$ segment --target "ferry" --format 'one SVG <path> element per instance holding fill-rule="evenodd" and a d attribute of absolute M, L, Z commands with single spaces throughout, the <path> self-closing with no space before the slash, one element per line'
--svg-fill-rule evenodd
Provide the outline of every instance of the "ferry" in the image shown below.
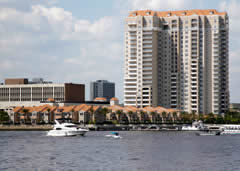
<path fill-rule="evenodd" d="M 224 125 L 220 128 L 221 132 L 221 135 L 240 135 L 240 125 Z"/>

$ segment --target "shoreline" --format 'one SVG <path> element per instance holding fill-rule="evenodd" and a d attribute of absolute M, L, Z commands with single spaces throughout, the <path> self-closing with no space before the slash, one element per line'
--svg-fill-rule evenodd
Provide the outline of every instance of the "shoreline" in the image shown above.
<path fill-rule="evenodd" d="M 163 124 L 160 125 L 156 124 L 143 124 L 131 125 L 133 124 L 127 125 L 95 125 L 89 124 L 91 125 L 85 125 L 89 130 L 90 131 L 180 131 L 182 130 L 178 128 L 185 124 L 173 124 L 175 125 Z M 53 125 L 0 125 L 0 131 L 48 131 L 52 129 L 53 127 Z M 150 127 L 153 126 L 157 126 L 161 128 L 162 129 L 147 129 L 145 128 Z M 221 126 L 224 124 L 207 124 L 205 126 Z M 143 129 L 137 129 L 140 127 L 146 127 Z"/>

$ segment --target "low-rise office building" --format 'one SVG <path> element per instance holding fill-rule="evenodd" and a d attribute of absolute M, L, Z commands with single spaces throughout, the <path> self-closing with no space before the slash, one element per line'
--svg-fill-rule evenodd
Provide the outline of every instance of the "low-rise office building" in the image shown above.
<path fill-rule="evenodd" d="M 85 85 L 83 84 L 78 84 L 66 83 L 62 84 L 44 83 L 32 83 L 34 84 L 29 83 L 27 79 L 6 79 L 4 85 L 0 85 L 0 109 L 6 110 L 10 110 L 15 107 L 18 106 L 37 106 L 42 104 L 49 101 L 47 100 L 52 98 L 54 102 L 63 103 L 79 103 L 79 102 L 83 103 L 85 100 Z"/>

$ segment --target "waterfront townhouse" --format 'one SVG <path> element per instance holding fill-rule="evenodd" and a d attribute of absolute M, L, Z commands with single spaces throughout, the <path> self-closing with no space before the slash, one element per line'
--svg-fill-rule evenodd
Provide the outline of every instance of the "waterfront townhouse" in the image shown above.
<path fill-rule="evenodd" d="M 163 122 L 170 121 L 177 118 L 173 116 L 179 116 L 179 111 L 172 109 L 166 109 L 162 107 L 152 107 L 138 108 L 131 106 L 126 107 L 122 107 L 118 105 L 108 106 L 102 106 L 82 104 L 81 105 L 65 106 L 54 106 L 46 105 L 31 107 L 15 107 L 11 115 L 11 120 L 12 119 L 14 123 L 24 123 L 22 124 L 30 123 L 34 124 L 51 123 L 56 119 L 70 119 L 75 123 L 86 124 L 90 123 L 95 124 L 101 124 L 107 121 L 118 123 L 142 123 L 159 122 L 157 123 Z M 173 114 L 176 113 L 176 115 Z"/>

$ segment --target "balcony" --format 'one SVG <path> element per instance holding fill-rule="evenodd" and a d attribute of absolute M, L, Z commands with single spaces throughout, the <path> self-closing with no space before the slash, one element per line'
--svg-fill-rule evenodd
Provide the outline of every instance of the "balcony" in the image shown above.
<path fill-rule="evenodd" d="M 133 36 L 129 37 L 129 40 L 136 40 L 138 38 L 136 36 Z"/>
<path fill-rule="evenodd" d="M 152 49 L 143 49 L 143 52 L 149 53 L 147 52 L 152 52 Z"/>
<path fill-rule="evenodd" d="M 144 37 L 146 35 L 152 35 L 152 32 L 150 32 L 144 31 L 143 33 Z"/>
<path fill-rule="evenodd" d="M 152 48 L 152 44 L 147 44 L 145 45 L 144 43 L 143 48 Z"/>
<path fill-rule="evenodd" d="M 143 39 L 146 40 L 152 40 L 152 36 L 143 36 Z"/>
<path fill-rule="evenodd" d="M 146 40 L 145 41 L 144 39 L 143 44 L 152 44 L 152 41 Z"/>

